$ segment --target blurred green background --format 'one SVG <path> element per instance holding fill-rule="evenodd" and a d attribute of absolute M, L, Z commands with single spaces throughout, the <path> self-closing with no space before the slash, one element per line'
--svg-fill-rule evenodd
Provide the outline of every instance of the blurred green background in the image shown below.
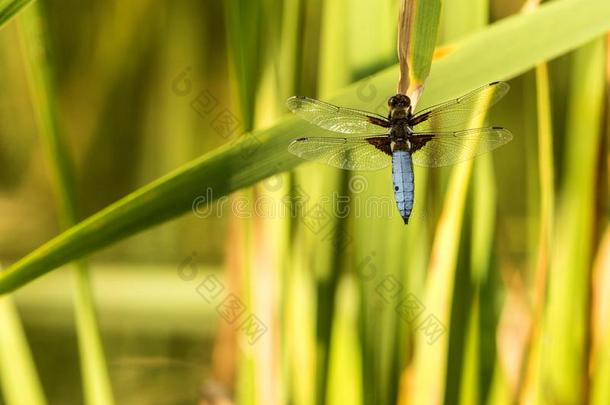
<path fill-rule="evenodd" d="M 554 44 L 551 60 L 531 54 L 527 72 L 502 72 L 512 91 L 491 111 L 487 121 L 511 129 L 513 142 L 471 163 L 440 169 L 415 168 L 415 210 L 408 226 L 403 226 L 393 202 L 389 171 L 351 174 L 309 162 L 289 172 L 272 168 L 273 177 L 216 202 L 122 240 L 89 256 L 80 273 L 61 268 L 0 299 L 0 404 L 193 404 L 472 404 L 477 403 L 610 404 L 610 242 L 608 184 L 608 135 L 610 64 L 607 33 L 600 37 L 584 24 L 568 49 Z M 7 268 L 68 227 L 184 164 L 219 147 L 237 148 L 243 135 L 257 128 L 253 146 L 265 141 L 266 128 L 285 122 L 284 99 L 296 94 L 328 99 L 356 81 L 354 106 L 382 112 L 387 93 L 366 78 L 395 65 L 399 1 L 310 0 L 98 1 L 34 1 L 9 20 L 0 11 L 0 263 Z M 488 25 L 526 13 L 537 14 L 535 1 L 526 12 L 522 0 L 443 0 L 434 63 L 487 36 Z M 88 273 L 98 322 L 82 329 L 101 336 L 104 354 L 92 363 L 82 362 L 93 345 L 79 351 L 79 318 L 87 309 L 87 277 Z M 103 380 L 107 366 L 111 392 L 98 391 L 82 379 L 86 369 Z M 495 66 L 503 67 L 503 49 L 478 48 L 481 55 L 499 54 Z M 553 0 L 557 8 L 580 10 L 576 0 Z M 366 201 L 382 201 L 378 212 L 366 216 Z M 582 8 L 596 4 L 610 16 L 605 0 L 585 0 Z M 548 30 L 540 32 L 537 44 L 554 43 Z M 26 2 L 0 0 L 0 10 Z M 514 47 L 527 50 L 526 38 L 518 37 Z M 244 327 L 246 319 L 259 321 L 259 329 Z M 194 195 L 210 193 L 203 183 Z M 213 173 L 222 184 L 223 170 Z"/>

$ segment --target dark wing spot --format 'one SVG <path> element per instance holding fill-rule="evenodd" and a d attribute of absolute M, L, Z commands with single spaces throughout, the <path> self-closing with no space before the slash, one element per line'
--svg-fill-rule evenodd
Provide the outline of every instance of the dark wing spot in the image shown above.
<path fill-rule="evenodd" d="M 431 111 L 428 111 L 428 112 L 419 115 L 415 115 L 410 121 L 408 125 L 412 127 L 417 125 L 429 119 L 429 118 Z"/>
<path fill-rule="evenodd" d="M 420 135 L 416 136 L 411 136 L 409 139 L 411 143 L 411 153 L 413 153 L 419 150 L 426 145 L 427 142 L 431 140 L 434 136 L 435 135 Z"/>
<path fill-rule="evenodd" d="M 392 156 L 391 145 L 391 141 L 389 137 L 373 137 L 369 138 L 366 138 L 367 141 L 376 148 L 381 151 L 390 156 Z"/>
<path fill-rule="evenodd" d="M 387 121 L 383 119 L 377 117 L 371 116 L 366 116 L 368 117 L 368 121 L 373 124 L 386 128 L 390 128 L 391 126 L 391 124 Z"/>

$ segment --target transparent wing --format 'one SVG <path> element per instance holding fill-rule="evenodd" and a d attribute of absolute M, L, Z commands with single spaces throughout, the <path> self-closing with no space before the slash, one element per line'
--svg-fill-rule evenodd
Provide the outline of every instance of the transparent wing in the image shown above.
<path fill-rule="evenodd" d="M 335 138 L 327 138 L 319 137 L 317 138 L 302 138 L 294 140 L 288 147 L 289 151 L 299 157 L 307 160 L 318 161 L 329 165 L 335 167 L 348 170 L 378 170 L 388 166 L 391 162 L 391 155 L 388 154 L 390 145 L 390 140 L 386 137 Z"/>
<path fill-rule="evenodd" d="M 441 131 L 462 129 L 473 118 L 483 113 L 503 97 L 509 91 L 509 84 L 502 82 L 495 82 L 473 91 L 457 99 L 440 104 L 418 112 L 412 119 L 413 124 L 412 127 L 415 132 L 424 132 Z"/>
<path fill-rule="evenodd" d="M 286 104 L 290 110 L 304 119 L 318 126 L 331 131 L 347 134 L 384 134 L 388 132 L 390 125 L 388 121 L 383 117 L 377 114 L 348 108 L 339 107 L 317 100 L 305 97 L 295 96 L 288 99 Z"/>
<path fill-rule="evenodd" d="M 430 133 L 416 133 L 412 138 L 412 142 L 414 150 L 412 157 L 414 163 L 421 166 L 432 167 L 436 167 L 449 165 L 469 160 L 479 155 L 492 150 L 510 141 L 513 137 L 511 133 L 507 129 L 498 127 L 489 127 L 452 132 Z"/>

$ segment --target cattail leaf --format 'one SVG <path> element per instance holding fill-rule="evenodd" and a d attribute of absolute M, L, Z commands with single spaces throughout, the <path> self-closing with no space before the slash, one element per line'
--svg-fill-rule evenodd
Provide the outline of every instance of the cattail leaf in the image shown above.
<path fill-rule="evenodd" d="M 54 64 L 40 39 L 47 37 L 44 17 L 39 2 L 26 9 L 19 19 L 23 40 L 26 67 L 30 84 L 30 95 L 33 101 L 37 124 L 44 148 L 51 179 L 54 189 L 62 228 L 67 228 L 77 223 L 77 216 L 73 166 L 63 137 L 58 124 L 56 105 L 56 88 L 52 68 Z M 110 381 L 105 360 L 93 297 L 93 292 L 86 264 L 81 261 L 73 266 L 75 277 L 75 317 L 79 343 L 79 350 L 85 399 L 87 405 L 110 405 L 114 403 Z"/>
<path fill-rule="evenodd" d="M 401 6 L 398 33 L 398 50 L 400 69 L 400 75 L 398 93 L 406 94 L 411 97 L 413 104 L 416 104 L 422 92 L 424 83 L 429 74 L 436 42 L 441 6 L 440 0 L 403 0 Z"/>
<path fill-rule="evenodd" d="M 38 377 L 32 355 L 15 305 L 11 296 L 1 296 L 0 301 L 0 385 L 6 405 L 43 405 L 47 403 Z"/>
<path fill-rule="evenodd" d="M 30 0 L 0 0 L 0 28 L 6 23 L 17 13 L 24 7 L 32 1 Z"/>
<path fill-rule="evenodd" d="M 596 177 L 602 129 L 602 114 L 604 103 L 604 89 L 605 45 L 602 40 L 596 40 L 576 51 L 572 56 L 571 86 L 566 121 L 567 140 L 565 162 L 565 172 L 558 203 L 554 238 L 542 336 L 548 339 L 542 350 L 542 379 L 546 382 L 542 394 L 545 401 L 551 401 L 558 397 L 569 403 L 580 403 L 585 401 L 586 389 L 582 376 L 587 374 L 586 359 L 586 348 L 589 337 L 590 274 L 592 263 L 595 222 Z"/>
<path fill-rule="evenodd" d="M 607 226 L 593 266 L 592 281 L 592 344 L 589 364 L 591 365 L 591 384 L 590 403 L 594 405 L 606 404 L 610 402 L 610 387 L 607 383 L 610 378 L 610 264 L 610 227 Z"/>
<path fill-rule="evenodd" d="M 540 389 L 538 384 L 540 365 L 540 348 L 542 344 L 541 328 L 545 305 L 546 290 L 553 232 L 553 225 L 555 206 L 555 183 L 553 147 L 552 102 L 548 63 L 542 63 L 535 68 L 536 111 L 537 117 L 538 147 L 538 161 L 540 197 L 540 219 L 537 244 L 536 271 L 534 285 L 533 320 L 528 343 L 523 387 L 520 397 L 527 401 L 537 396 Z M 528 0 L 522 8 L 522 12 L 534 12 L 539 6 L 540 0 Z"/>

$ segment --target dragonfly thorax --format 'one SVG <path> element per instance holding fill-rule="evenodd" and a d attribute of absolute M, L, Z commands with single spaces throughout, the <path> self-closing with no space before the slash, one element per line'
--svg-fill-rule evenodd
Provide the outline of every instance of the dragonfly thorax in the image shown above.
<path fill-rule="evenodd" d="M 389 134 L 391 139 L 396 142 L 400 141 L 404 141 L 408 140 L 413 133 L 412 129 L 409 125 L 408 119 L 398 119 L 392 121 L 392 125 Z"/>

